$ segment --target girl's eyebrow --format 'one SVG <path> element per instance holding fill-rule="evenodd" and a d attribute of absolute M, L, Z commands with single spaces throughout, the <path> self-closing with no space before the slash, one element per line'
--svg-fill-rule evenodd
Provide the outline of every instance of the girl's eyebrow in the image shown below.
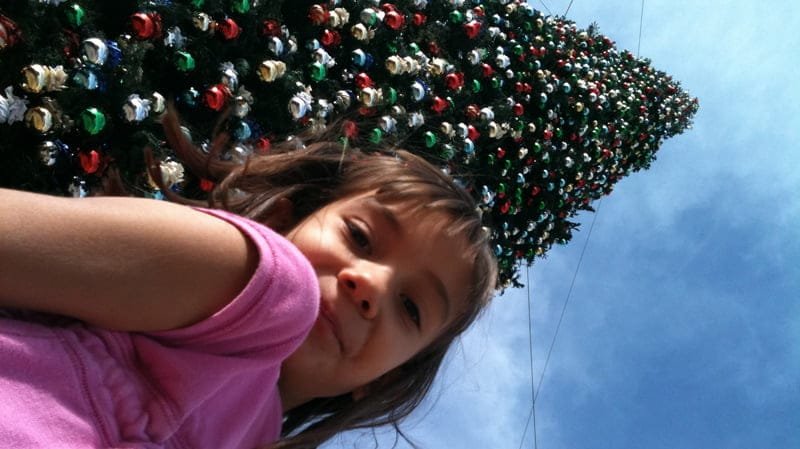
<path fill-rule="evenodd" d="M 402 227 L 395 213 L 386 206 L 381 203 L 373 196 L 366 199 L 365 204 L 366 206 L 375 212 L 388 224 L 391 231 L 396 234 L 401 234 Z"/>

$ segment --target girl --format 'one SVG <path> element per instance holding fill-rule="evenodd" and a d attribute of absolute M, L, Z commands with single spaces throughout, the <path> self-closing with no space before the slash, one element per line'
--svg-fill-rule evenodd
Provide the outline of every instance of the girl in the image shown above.
<path fill-rule="evenodd" d="M 0 190 L 0 306 L 72 317 L 79 321 L 58 327 L 31 320 L 0 319 L 0 443 L 7 447 L 314 448 L 342 430 L 397 423 L 418 405 L 426 393 L 449 345 L 474 319 L 490 298 L 496 282 L 496 266 L 474 200 L 439 170 L 407 152 L 365 154 L 325 140 L 300 150 L 274 149 L 272 155 L 252 159 L 237 167 L 217 161 L 204 164 L 209 175 L 224 175 L 204 209 L 144 199 L 124 198 L 67 199 Z M 175 115 L 168 115 L 165 124 L 170 142 L 179 154 L 202 164 L 181 135 Z"/>

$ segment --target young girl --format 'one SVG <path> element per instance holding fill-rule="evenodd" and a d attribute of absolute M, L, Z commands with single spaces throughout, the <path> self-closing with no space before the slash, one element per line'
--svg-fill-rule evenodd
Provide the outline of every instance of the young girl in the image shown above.
<path fill-rule="evenodd" d="M 429 388 L 450 342 L 472 322 L 491 296 L 496 282 L 496 266 L 473 199 L 442 172 L 410 153 L 366 154 L 325 140 L 291 152 L 280 149 L 236 167 L 217 162 L 206 164 L 210 175 L 225 175 L 210 198 L 211 209 L 192 208 L 167 202 L 129 198 L 65 199 L 0 189 L 0 308 L 33 310 L 77 319 L 66 326 L 45 325 L 43 320 L 0 319 L 0 444 L 5 447 L 246 448 L 314 448 L 343 430 L 397 423 L 418 405 Z M 192 156 L 173 116 L 167 118 L 168 141 L 187 157 Z"/>

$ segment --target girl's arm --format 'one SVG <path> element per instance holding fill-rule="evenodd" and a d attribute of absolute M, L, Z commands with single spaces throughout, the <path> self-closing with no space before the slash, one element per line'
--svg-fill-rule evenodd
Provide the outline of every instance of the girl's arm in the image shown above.
<path fill-rule="evenodd" d="M 232 300 L 247 283 L 258 262 L 257 250 L 236 227 L 219 219 L 184 206 L 153 200 L 130 198 L 97 198 L 71 199 L 0 189 L 0 307 L 22 308 L 71 316 L 100 327 L 129 331 L 152 331 L 178 328 L 195 323 L 211 315 Z"/>

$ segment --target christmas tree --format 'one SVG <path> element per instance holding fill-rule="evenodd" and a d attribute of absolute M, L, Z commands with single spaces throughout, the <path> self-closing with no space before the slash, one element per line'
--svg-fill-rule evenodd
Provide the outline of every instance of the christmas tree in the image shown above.
<path fill-rule="evenodd" d="M 650 167 L 663 140 L 686 131 L 699 104 L 668 75 L 653 68 L 650 61 L 619 49 L 593 26 L 583 30 L 564 17 L 546 16 L 524 2 L 513 0 L 379 0 L 282 1 L 236 0 L 134 1 L 0 0 L 0 186 L 78 196 L 102 193 L 108 174 L 119 173 L 133 194 L 157 197 L 161 194 L 146 173 L 142 149 L 154 148 L 170 188 L 192 197 L 202 196 L 215 181 L 195 178 L 170 156 L 159 121 L 167 100 L 174 99 L 193 141 L 202 147 L 222 128 L 233 137 L 222 157 L 237 160 L 268 152 L 273 142 L 309 129 L 322 129 L 335 120 L 344 118 L 343 138 L 360 147 L 401 145 L 449 171 L 474 193 L 493 232 L 503 285 L 516 284 L 516 267 L 546 253 L 554 243 L 566 243 L 577 225 L 571 220 L 579 210 L 591 210 L 591 202 L 611 192 L 616 182 L 633 172 Z"/>

